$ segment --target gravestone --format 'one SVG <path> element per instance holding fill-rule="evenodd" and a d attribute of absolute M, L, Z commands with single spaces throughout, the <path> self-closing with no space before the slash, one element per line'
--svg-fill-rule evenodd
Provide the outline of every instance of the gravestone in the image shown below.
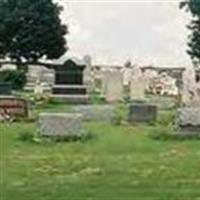
<path fill-rule="evenodd" d="M 78 113 L 43 113 L 39 114 L 39 129 L 40 133 L 42 136 L 53 137 L 69 137 L 73 136 L 78 137 L 81 135 L 82 131 L 83 119 L 83 115 Z"/>
<path fill-rule="evenodd" d="M 200 135 L 200 107 L 184 107 L 179 109 L 178 110 L 178 118 L 177 122 L 179 126 L 179 127 L 183 132 L 187 131 L 188 132 L 199 132 Z"/>
<path fill-rule="evenodd" d="M 142 74 L 142 70 L 137 66 L 136 65 L 133 69 L 131 82 L 130 89 L 130 97 L 132 101 L 144 101 L 145 99 L 145 91 L 147 84 L 147 82 L 143 73 Z"/>
<path fill-rule="evenodd" d="M 23 99 L 18 98 L 10 96 L 0 96 L 0 114 L 5 120 L 8 119 L 12 118 L 13 119 L 24 118 L 28 117 L 28 109 L 27 102 Z"/>
<path fill-rule="evenodd" d="M 83 81 L 84 85 L 86 85 L 88 89 L 89 92 L 93 92 L 95 89 L 94 81 L 95 79 L 94 68 L 92 64 L 92 60 L 91 56 L 87 55 L 83 57 L 84 63 L 85 63 L 85 67 L 83 73 Z"/>
<path fill-rule="evenodd" d="M 155 105 L 139 104 L 131 104 L 129 108 L 129 121 L 132 123 L 137 123 L 144 122 L 148 123 L 155 122 L 157 117 L 157 107 Z"/>
<path fill-rule="evenodd" d="M 190 134 L 196 133 L 200 133 L 200 96 L 198 91 L 200 88 L 200 83 L 196 78 L 196 72 L 194 68 L 187 68 L 183 76 L 183 87 L 182 96 L 183 106 L 177 110 L 177 124 L 180 129 L 181 134 L 189 133 Z"/>
<path fill-rule="evenodd" d="M 132 71 L 133 73 L 132 66 L 132 65 L 130 61 L 127 61 L 121 71 L 123 75 L 123 86 L 125 87 L 129 87 L 131 82 L 132 76 Z"/>
<path fill-rule="evenodd" d="M 64 65 L 59 65 L 54 67 L 55 71 L 55 83 L 53 87 L 53 93 L 52 97 L 55 99 L 63 100 L 67 102 L 74 103 L 87 103 L 89 99 L 89 98 L 87 94 L 87 88 L 84 84 L 83 79 L 83 71 L 85 67 L 85 65 L 77 65 L 73 60 L 69 60 L 64 63 Z"/>
<path fill-rule="evenodd" d="M 39 81 L 42 86 L 43 90 L 43 91 L 48 93 L 51 92 L 52 86 L 54 82 L 54 70 L 48 68 L 42 65 L 29 65 L 28 67 L 28 71 L 26 75 L 26 80 L 27 78 L 26 84 L 24 88 L 24 90 L 29 91 L 34 91 L 36 86 Z"/>
<path fill-rule="evenodd" d="M 103 95 L 108 103 L 112 103 L 117 102 L 123 100 L 123 78 L 122 73 L 118 70 L 112 70 L 114 71 L 109 70 L 111 71 L 106 71 L 104 72 L 103 85 Z"/>

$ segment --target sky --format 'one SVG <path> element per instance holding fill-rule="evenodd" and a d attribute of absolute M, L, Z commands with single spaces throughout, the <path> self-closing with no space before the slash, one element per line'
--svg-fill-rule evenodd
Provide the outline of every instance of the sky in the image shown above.
<path fill-rule="evenodd" d="M 126 0 L 122 1 L 118 0 L 100 0 L 102 1 L 88 0 L 75 1 L 69 0 L 55 0 L 60 4 L 64 6 L 64 10 L 61 15 L 63 22 L 68 25 L 69 33 L 67 36 L 68 45 L 69 49 L 66 55 L 71 56 L 75 56 L 81 58 L 85 55 L 91 55 L 94 64 L 123 65 L 127 60 L 131 60 L 133 64 L 146 65 L 152 65 L 160 67 L 185 67 L 191 64 L 190 59 L 186 52 L 187 46 L 187 37 L 189 32 L 186 26 L 189 22 L 190 19 L 189 14 L 179 9 L 179 0 Z"/>

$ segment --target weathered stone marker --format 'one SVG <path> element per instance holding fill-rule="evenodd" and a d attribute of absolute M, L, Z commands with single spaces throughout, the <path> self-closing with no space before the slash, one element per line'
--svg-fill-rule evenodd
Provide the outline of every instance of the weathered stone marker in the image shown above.
<path fill-rule="evenodd" d="M 183 107 L 178 110 L 178 117 L 177 122 L 179 126 L 183 132 L 187 131 L 188 132 L 199 132 L 200 135 L 200 107 Z"/>
<path fill-rule="evenodd" d="M 148 123 L 156 121 L 157 113 L 157 107 L 154 105 L 138 104 L 132 104 L 131 106 L 130 104 L 129 111 L 129 120 L 131 123 L 146 122 Z"/>
<path fill-rule="evenodd" d="M 83 115 L 78 113 L 41 113 L 39 116 L 39 129 L 40 133 L 42 136 L 53 137 L 78 137 L 82 134 L 81 133 L 83 122 Z"/>
<path fill-rule="evenodd" d="M 183 85 L 182 98 L 183 102 L 182 102 L 184 106 L 178 109 L 177 114 L 177 125 L 181 134 L 191 134 L 191 135 L 195 134 L 200 135 L 200 86 L 200 82 L 198 78 L 198 76 L 199 72 L 197 71 L 192 67 L 190 67 L 185 70 L 183 78 Z"/>
<path fill-rule="evenodd" d="M 117 70 L 109 71 L 109 70 L 104 72 L 103 89 L 103 95 L 108 103 L 114 103 L 123 100 L 123 78 L 122 73 L 118 70 Z"/>

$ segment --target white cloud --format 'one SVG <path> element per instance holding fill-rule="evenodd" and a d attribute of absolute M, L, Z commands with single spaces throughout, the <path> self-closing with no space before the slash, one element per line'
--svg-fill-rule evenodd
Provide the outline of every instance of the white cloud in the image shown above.
<path fill-rule="evenodd" d="M 122 64 L 129 58 L 140 64 L 154 64 L 160 66 L 184 66 L 190 64 L 189 58 L 185 51 L 187 47 L 186 44 L 186 40 L 188 32 L 186 25 L 188 22 L 188 15 L 183 11 L 178 8 L 178 1 L 122 1 L 76 1 L 56 0 L 66 7 L 62 15 L 63 20 L 69 24 L 70 35 L 67 36 L 70 49 L 70 53 L 81 57 L 87 54 L 92 55 L 95 63 Z"/>

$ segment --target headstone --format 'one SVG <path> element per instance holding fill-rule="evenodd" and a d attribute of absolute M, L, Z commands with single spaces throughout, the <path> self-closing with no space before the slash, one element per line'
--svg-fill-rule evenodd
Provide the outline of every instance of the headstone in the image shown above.
<path fill-rule="evenodd" d="M 90 93 L 91 92 L 95 90 L 94 86 L 95 87 L 94 83 L 95 77 L 94 67 L 92 65 L 92 60 L 91 56 L 87 55 L 83 58 L 86 68 L 85 66 L 85 68 L 83 72 L 83 81 L 84 85 L 86 85 Z"/>
<path fill-rule="evenodd" d="M 38 81 L 37 82 L 34 89 L 34 94 L 37 95 L 43 95 L 44 91 L 44 88 L 43 88 L 41 83 Z"/>
<path fill-rule="evenodd" d="M 82 105 L 74 107 L 73 111 L 77 113 L 81 113 L 84 117 L 84 121 L 101 121 L 110 122 L 114 119 L 115 115 L 115 107 L 112 105 Z"/>
<path fill-rule="evenodd" d="M 195 69 L 194 71 L 193 67 L 189 67 L 184 71 L 183 76 L 183 84 L 182 97 L 182 101 L 185 106 L 189 106 L 194 105 L 194 101 L 197 101 L 195 100 L 196 98 L 196 88 L 197 84 L 195 82 Z"/>
<path fill-rule="evenodd" d="M 130 104 L 129 111 L 129 120 L 132 124 L 133 123 L 148 122 L 146 123 L 154 122 L 156 121 L 157 113 L 157 107 L 153 105 L 141 104 L 132 104 L 131 106 Z"/>
<path fill-rule="evenodd" d="M 183 88 L 182 95 L 183 107 L 179 108 L 177 114 L 177 124 L 180 129 L 181 129 L 181 133 L 184 134 L 185 132 L 190 133 L 196 132 L 200 133 L 200 96 L 198 91 L 200 88 L 200 83 L 196 78 L 196 73 L 195 69 L 191 67 L 192 68 L 187 68 L 183 76 Z"/>
<path fill-rule="evenodd" d="M 13 119 L 24 118 L 28 117 L 28 107 L 27 102 L 23 99 L 18 98 L 10 96 L 0 96 L 0 113 L 2 118 L 2 116 L 6 119 L 4 120 L 11 118 Z"/>
<path fill-rule="evenodd" d="M 78 137 L 81 135 L 82 131 L 83 119 L 83 115 L 78 113 L 43 113 L 39 114 L 39 129 L 40 133 L 42 136 L 53 137 L 69 137 L 73 136 Z"/>
<path fill-rule="evenodd" d="M 198 131 L 200 135 L 200 107 L 184 107 L 179 109 L 178 110 L 178 118 L 177 120 L 179 128 L 184 132 L 186 131 L 191 132 L 196 132 Z"/>
<path fill-rule="evenodd" d="M 47 68 L 47 67 L 40 65 L 42 66 L 36 65 L 29 65 L 28 67 L 28 71 L 26 75 L 27 81 L 27 82 L 24 89 L 27 91 L 34 91 L 35 88 L 38 82 L 40 82 L 43 86 L 43 91 L 46 92 L 51 92 L 52 86 L 54 82 L 54 70 L 50 69 Z"/>
<path fill-rule="evenodd" d="M 141 69 L 137 66 L 136 65 L 133 69 L 133 73 L 131 81 L 130 92 L 130 97 L 132 101 L 144 101 L 145 99 L 145 92 L 147 85 L 147 84 L 144 74 L 143 74 Z"/>
<path fill-rule="evenodd" d="M 128 61 L 124 64 L 126 65 L 122 68 L 121 72 L 122 70 L 123 78 L 123 86 L 126 87 L 130 86 L 131 81 L 132 77 L 132 73 L 133 69 L 132 71 L 132 65 L 130 61 Z"/>
<path fill-rule="evenodd" d="M 123 100 L 123 80 L 122 73 L 118 70 L 115 70 L 111 71 L 104 71 L 103 88 L 103 94 L 105 98 L 108 103 L 112 103 L 117 102 Z"/>
<path fill-rule="evenodd" d="M 89 97 L 87 94 L 87 87 L 84 83 L 83 76 L 83 70 L 85 69 L 85 65 L 76 64 L 73 60 L 68 60 L 62 65 L 55 66 L 55 83 L 53 87 L 53 94 L 52 96 L 54 99 L 63 100 L 70 103 L 88 103 L 89 99 Z"/>

